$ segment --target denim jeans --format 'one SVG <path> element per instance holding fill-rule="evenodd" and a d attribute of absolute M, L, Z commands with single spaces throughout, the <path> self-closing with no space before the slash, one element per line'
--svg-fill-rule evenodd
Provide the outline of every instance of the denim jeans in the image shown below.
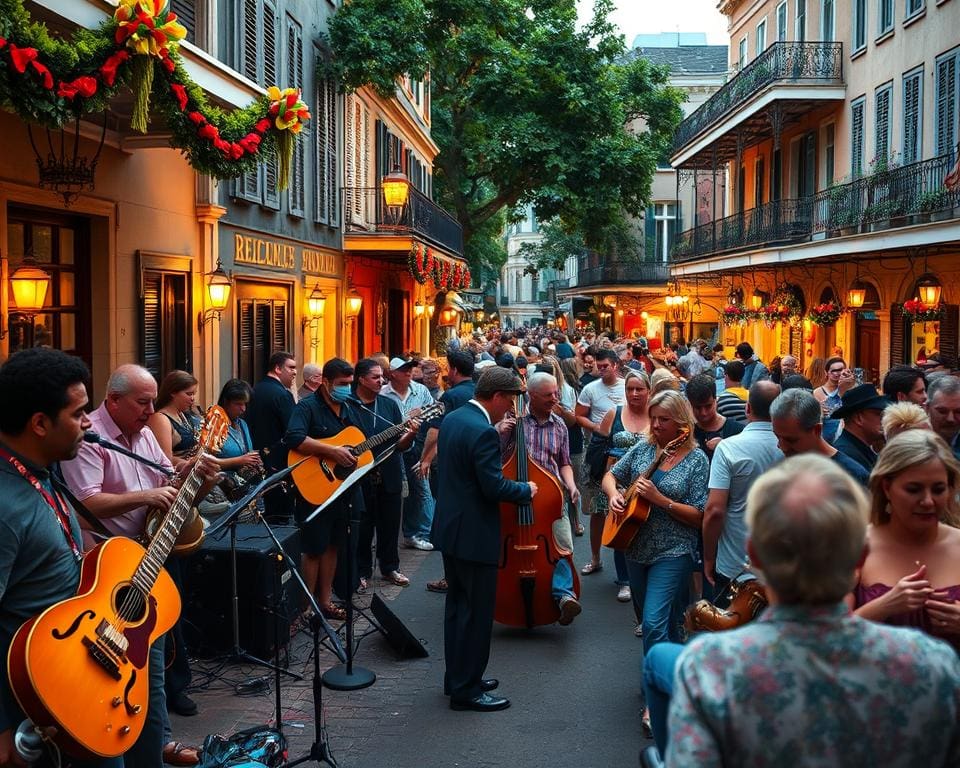
<path fill-rule="evenodd" d="M 170 726 L 166 708 L 164 657 L 165 635 L 155 642 L 150 651 L 149 660 L 149 704 L 144 728 L 136 742 L 124 756 L 124 765 L 128 768 L 163 768 L 162 749 L 164 745 L 164 730 Z"/>
<path fill-rule="evenodd" d="M 644 653 L 648 653 L 657 644 L 663 642 L 681 642 L 679 628 L 683 611 L 689 600 L 689 581 L 695 564 L 691 556 L 685 555 L 680 557 L 667 558 L 648 564 L 627 560 L 632 595 L 642 626 Z"/>
<path fill-rule="evenodd" d="M 409 494 L 403 501 L 402 526 L 403 536 L 407 538 L 417 537 L 429 541 L 435 508 L 435 501 L 428 482 L 413 471 L 407 471 Z"/>
<path fill-rule="evenodd" d="M 668 739 L 668 715 L 676 665 L 684 646 L 678 643 L 662 642 L 653 647 L 644 657 L 643 666 L 643 687 L 646 704 L 649 711 L 651 727 L 655 744 L 662 757 L 666 754 Z"/>
<path fill-rule="evenodd" d="M 559 602 L 563 596 L 567 596 L 576 597 L 573 589 L 574 583 L 573 572 L 569 562 L 566 558 L 560 558 L 555 566 L 552 581 L 552 592 L 553 598 Z"/>
<path fill-rule="evenodd" d="M 616 574 L 615 583 L 619 586 L 624 586 L 630 584 L 629 574 L 627 566 L 627 560 L 625 554 L 622 550 L 614 550 L 614 563 Z"/>

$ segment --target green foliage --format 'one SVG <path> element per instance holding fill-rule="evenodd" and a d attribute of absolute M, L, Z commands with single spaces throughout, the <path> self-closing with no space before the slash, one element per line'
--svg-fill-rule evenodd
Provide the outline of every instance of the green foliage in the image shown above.
<path fill-rule="evenodd" d="M 579 232 L 574 231 L 570 232 L 564 230 L 559 221 L 555 220 L 546 223 L 541 226 L 540 231 L 542 238 L 536 242 L 526 242 L 521 245 L 517 253 L 527 261 L 530 268 L 537 272 L 546 269 L 563 270 L 568 257 L 581 255 L 586 249 L 583 239 Z"/>
<path fill-rule="evenodd" d="M 672 135 L 681 118 L 679 92 L 666 86 L 667 73 L 642 60 L 624 58 L 624 42 L 607 20 L 613 0 L 596 0 L 593 21 L 577 31 L 574 0 L 351 0 L 331 20 L 329 38 L 335 54 L 333 65 L 347 91 L 368 82 L 382 94 L 393 94 L 395 79 L 407 72 L 419 77 L 429 66 L 432 89 L 432 134 L 440 149 L 433 168 L 438 200 L 461 221 L 470 263 L 494 265 L 487 257 L 499 258 L 502 247 L 476 242 L 499 235 L 485 225 L 503 211 L 532 203 L 540 220 L 559 218 L 569 232 L 579 231 L 585 244 L 593 248 L 611 241 L 611 225 L 619 233 L 624 213 L 638 215 L 645 207 L 657 160 L 669 151 Z M 642 126 L 641 130 L 627 130 L 631 123 Z"/>

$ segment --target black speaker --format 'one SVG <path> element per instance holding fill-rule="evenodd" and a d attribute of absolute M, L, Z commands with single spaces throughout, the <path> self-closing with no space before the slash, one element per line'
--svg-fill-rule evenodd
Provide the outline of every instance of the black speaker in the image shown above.
<path fill-rule="evenodd" d="M 420 642 L 391 610 L 378 594 L 374 594 L 371 601 L 371 611 L 379 624 L 387 641 L 402 658 L 426 658 L 429 654 Z"/>
<path fill-rule="evenodd" d="M 242 649 L 266 660 L 273 654 L 276 625 L 282 647 L 289 641 L 291 625 L 298 613 L 300 598 L 296 583 L 285 563 L 278 560 L 273 542 L 261 524 L 238 524 L 236 537 L 237 559 L 239 642 Z M 188 647 L 199 656 L 214 656 L 231 651 L 233 647 L 232 596 L 230 562 L 230 536 L 228 528 L 219 537 L 206 539 L 198 552 L 184 561 L 184 583 L 183 627 Z M 300 560 L 299 532 L 295 526 L 277 526 L 272 529 L 297 568 Z M 274 596 L 277 582 L 281 586 L 279 603 Z"/>

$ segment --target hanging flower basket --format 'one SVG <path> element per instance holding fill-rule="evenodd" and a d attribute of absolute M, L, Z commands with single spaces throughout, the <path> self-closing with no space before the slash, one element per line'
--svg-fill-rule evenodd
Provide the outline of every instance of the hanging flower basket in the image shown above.
<path fill-rule="evenodd" d="M 748 309 L 743 304 L 733 304 L 725 306 L 722 313 L 725 325 L 735 324 L 743 326 L 749 321 L 754 319 L 754 312 Z"/>
<path fill-rule="evenodd" d="M 421 243 L 415 242 L 408 254 L 408 270 L 417 283 L 422 285 L 426 283 L 428 278 L 427 259 L 427 248 Z"/>
<path fill-rule="evenodd" d="M 794 290 L 788 285 L 784 284 L 777 289 L 771 301 L 771 305 L 786 310 L 789 322 L 794 323 L 799 323 L 803 316 L 804 308 L 800 298 Z"/>
<path fill-rule="evenodd" d="M 812 308 L 807 314 L 806 319 L 815 324 L 822 327 L 827 327 L 835 324 L 844 310 L 841 306 L 836 303 L 831 301 L 820 304 Z"/>
<path fill-rule="evenodd" d="M 791 316 L 791 310 L 785 306 L 780 304 L 772 304 L 761 307 L 757 314 L 757 319 L 762 321 L 769 328 L 773 328 L 778 323 L 789 324 Z"/>
<path fill-rule="evenodd" d="M 936 322 L 942 320 L 943 316 L 943 308 L 942 304 L 932 307 L 916 299 L 905 301 L 902 308 L 904 318 L 908 321 L 913 323 L 922 322 Z"/>

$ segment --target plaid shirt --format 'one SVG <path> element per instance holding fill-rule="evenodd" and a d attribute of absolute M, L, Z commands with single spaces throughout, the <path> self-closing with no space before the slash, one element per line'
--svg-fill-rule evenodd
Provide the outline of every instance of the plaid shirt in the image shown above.
<path fill-rule="evenodd" d="M 528 456 L 559 480 L 561 467 L 570 465 L 568 429 L 560 417 L 552 412 L 546 421 L 541 423 L 529 414 L 522 417 L 526 445 Z M 501 447 L 501 455 L 504 462 L 509 458 L 515 447 L 515 431 L 511 430 L 500 435 Z"/>

